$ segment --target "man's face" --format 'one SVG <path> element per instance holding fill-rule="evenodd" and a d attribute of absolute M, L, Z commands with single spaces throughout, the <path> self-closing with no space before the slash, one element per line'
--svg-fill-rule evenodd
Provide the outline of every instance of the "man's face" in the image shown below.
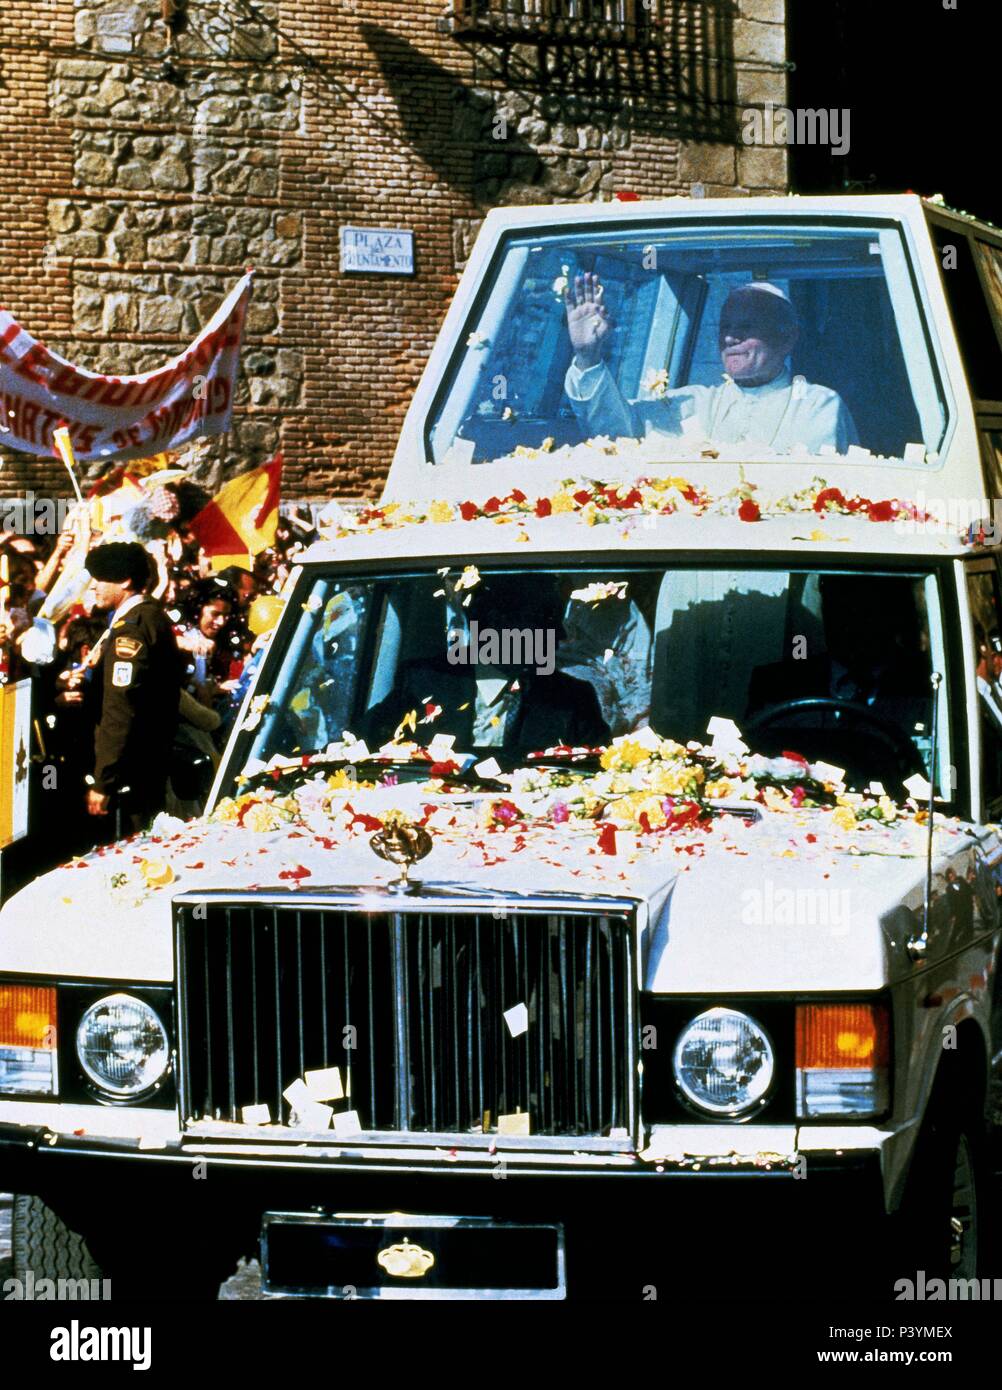
<path fill-rule="evenodd" d="M 735 382 L 751 385 L 763 384 L 774 379 L 783 369 L 785 358 L 792 348 L 795 336 L 794 330 L 774 322 L 775 315 L 768 312 L 768 307 L 755 305 L 752 296 L 742 296 L 724 305 L 721 317 L 719 342 L 724 370 Z"/>
<path fill-rule="evenodd" d="M 133 592 L 131 585 L 128 581 L 120 582 L 112 581 L 94 580 L 93 585 L 96 606 L 100 609 L 110 611 L 115 609 Z"/>

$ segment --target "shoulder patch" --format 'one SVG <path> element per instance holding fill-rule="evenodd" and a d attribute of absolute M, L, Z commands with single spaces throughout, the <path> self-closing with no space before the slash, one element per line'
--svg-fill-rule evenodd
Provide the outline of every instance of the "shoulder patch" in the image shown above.
<path fill-rule="evenodd" d="M 142 649 L 142 641 L 136 638 L 125 636 L 117 636 L 115 640 L 114 647 L 115 655 L 126 658 L 130 661 L 136 657 Z"/>
<path fill-rule="evenodd" d="M 130 661 L 114 663 L 112 674 L 112 686 L 119 688 L 126 688 L 131 685 L 133 674 L 133 667 Z"/>

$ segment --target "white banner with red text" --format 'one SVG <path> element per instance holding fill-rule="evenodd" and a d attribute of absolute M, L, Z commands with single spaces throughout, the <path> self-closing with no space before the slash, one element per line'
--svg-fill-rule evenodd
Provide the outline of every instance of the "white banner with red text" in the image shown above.
<path fill-rule="evenodd" d="M 6 310 L 0 310 L 0 445 L 37 455 L 55 453 L 54 430 L 66 425 L 76 460 L 112 463 L 174 449 L 198 437 L 224 433 L 230 426 L 242 333 L 250 293 L 251 273 L 244 276 L 188 349 L 162 367 L 140 375 L 116 377 L 97 374 L 69 363 L 26 332 Z"/>

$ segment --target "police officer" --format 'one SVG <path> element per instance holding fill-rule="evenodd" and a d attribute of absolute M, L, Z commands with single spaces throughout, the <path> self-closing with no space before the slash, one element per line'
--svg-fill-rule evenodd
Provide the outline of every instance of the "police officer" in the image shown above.
<path fill-rule="evenodd" d="M 151 561 L 141 544 L 120 542 L 101 545 L 89 552 L 85 566 L 94 580 L 97 606 L 110 613 L 109 626 L 99 645 L 93 678 L 100 704 L 95 732 L 95 767 L 86 807 L 91 816 L 105 816 L 113 809 L 123 815 L 122 831 L 141 831 L 164 806 L 184 668 L 171 624 L 160 604 L 146 593 L 151 580 Z"/>

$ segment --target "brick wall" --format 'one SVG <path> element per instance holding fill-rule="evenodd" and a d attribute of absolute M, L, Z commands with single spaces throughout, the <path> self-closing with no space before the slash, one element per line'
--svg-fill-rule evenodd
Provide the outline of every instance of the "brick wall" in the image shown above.
<path fill-rule="evenodd" d="M 224 441 L 204 441 L 192 452 L 191 467 L 211 485 L 283 448 L 290 496 L 371 493 L 386 472 L 402 417 L 483 212 L 493 204 L 608 199 L 619 189 L 658 197 L 702 187 L 706 194 L 785 189 L 785 153 L 741 146 L 738 122 L 742 106 L 784 99 L 784 0 L 663 0 L 672 40 L 659 52 L 638 53 L 596 45 L 463 42 L 442 23 L 446 0 L 188 0 L 188 25 L 171 41 L 157 0 L 4 0 L 0 12 L 0 189 L 6 214 L 0 244 L 0 299 L 31 332 L 80 365 L 111 372 L 144 371 L 183 349 L 249 263 L 257 268 L 233 431 Z M 338 230 L 344 223 L 409 227 L 415 232 L 415 278 L 341 275 Z M 66 492 L 66 479 L 54 462 L 6 452 L 0 491 Z"/>

